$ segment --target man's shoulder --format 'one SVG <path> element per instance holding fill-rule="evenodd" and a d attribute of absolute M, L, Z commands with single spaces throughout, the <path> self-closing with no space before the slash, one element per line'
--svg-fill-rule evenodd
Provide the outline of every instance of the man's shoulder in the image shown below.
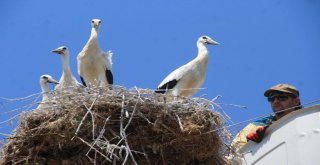
<path fill-rule="evenodd" d="M 274 115 L 269 115 L 271 116 L 267 116 L 259 119 L 253 122 L 255 125 L 263 126 L 270 125 L 274 120 L 275 122 L 276 118 Z"/>

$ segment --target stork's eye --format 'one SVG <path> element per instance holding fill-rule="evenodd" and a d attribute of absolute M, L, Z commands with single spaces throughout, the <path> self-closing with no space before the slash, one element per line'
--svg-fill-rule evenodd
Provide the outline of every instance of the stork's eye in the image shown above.
<path fill-rule="evenodd" d="M 101 22 L 102 21 L 99 21 L 99 25 Z"/>
<path fill-rule="evenodd" d="M 204 37 L 201 38 L 206 39 L 208 38 L 204 36 Z"/>
<path fill-rule="evenodd" d="M 42 76 L 43 79 L 48 79 L 48 77 L 46 76 Z"/>
<path fill-rule="evenodd" d="M 94 20 L 90 21 L 93 23 L 94 23 Z"/>
<path fill-rule="evenodd" d="M 61 49 L 65 50 L 68 48 L 64 47 Z"/>

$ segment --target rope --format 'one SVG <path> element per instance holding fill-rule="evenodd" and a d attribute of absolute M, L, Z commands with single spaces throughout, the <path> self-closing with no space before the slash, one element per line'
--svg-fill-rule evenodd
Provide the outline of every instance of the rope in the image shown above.
<path fill-rule="evenodd" d="M 275 114 L 273 113 L 268 113 L 270 114 L 266 114 L 261 116 L 256 117 L 246 120 L 233 124 L 222 127 L 205 133 L 203 134 L 206 134 L 218 131 L 226 128 L 230 128 L 238 125 L 252 121 L 263 118 L 264 117 L 265 117 Z M 275 113 L 280 113 L 286 111 L 291 110 L 295 108 L 303 106 L 304 108 L 307 104 L 308 105 L 314 104 L 320 102 L 320 99 L 314 101 L 312 101 L 308 103 L 304 103 L 306 104 L 296 106 L 281 110 L 281 111 Z"/>
<path fill-rule="evenodd" d="M 42 92 L 40 92 L 38 93 L 32 94 L 28 96 L 24 97 L 11 99 L 11 98 L 0 97 L 0 100 L 3 100 L 11 102 L 25 100 L 30 99 L 28 98 L 33 98 L 34 97 L 42 94 Z"/>

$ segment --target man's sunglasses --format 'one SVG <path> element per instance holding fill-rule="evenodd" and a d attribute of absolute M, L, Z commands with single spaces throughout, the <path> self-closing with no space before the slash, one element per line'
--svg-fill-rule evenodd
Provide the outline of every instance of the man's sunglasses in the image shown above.
<path fill-rule="evenodd" d="M 276 96 L 271 96 L 266 99 L 270 102 L 274 102 L 275 99 L 278 99 L 280 101 L 286 101 L 287 100 L 289 96 L 287 95 L 274 95 Z"/>

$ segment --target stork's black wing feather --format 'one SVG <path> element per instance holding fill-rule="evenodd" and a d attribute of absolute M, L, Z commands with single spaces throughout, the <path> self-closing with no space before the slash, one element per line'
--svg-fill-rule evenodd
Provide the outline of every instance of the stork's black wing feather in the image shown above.
<path fill-rule="evenodd" d="M 174 79 L 164 84 L 160 87 L 159 86 L 155 92 L 158 93 L 164 93 L 169 89 L 173 89 L 176 85 L 178 82 L 178 80 Z"/>
<path fill-rule="evenodd" d="M 87 86 L 82 76 L 80 76 L 81 81 L 83 85 L 83 86 L 87 87 Z"/>
<path fill-rule="evenodd" d="M 109 84 L 113 84 L 113 75 L 111 71 L 112 70 L 108 70 L 108 68 L 105 72 L 107 80 Z"/>

